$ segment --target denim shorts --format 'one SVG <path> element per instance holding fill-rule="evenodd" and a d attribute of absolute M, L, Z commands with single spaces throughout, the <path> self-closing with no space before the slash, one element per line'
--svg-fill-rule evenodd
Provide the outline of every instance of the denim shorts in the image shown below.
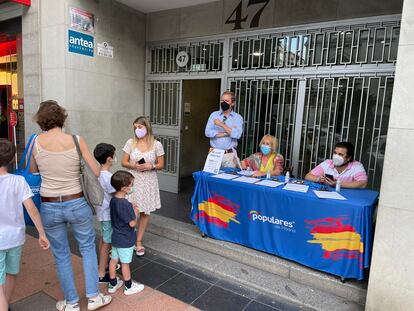
<path fill-rule="evenodd" d="M 21 257 L 22 249 L 23 246 L 18 246 L 16 247 L 4 250 L 0 250 L 0 285 L 1 285 L 5 284 L 6 280 L 6 274 L 9 274 L 16 275 L 19 273 L 20 269 L 20 261 Z"/>
<path fill-rule="evenodd" d="M 118 260 L 122 263 L 131 263 L 135 246 L 133 246 L 129 248 L 120 248 L 112 247 L 112 251 L 111 258 L 114 259 L 120 259 Z"/>
<path fill-rule="evenodd" d="M 112 234 L 113 230 L 111 221 L 100 221 L 100 225 L 102 237 L 104 243 L 111 244 L 112 242 Z"/>

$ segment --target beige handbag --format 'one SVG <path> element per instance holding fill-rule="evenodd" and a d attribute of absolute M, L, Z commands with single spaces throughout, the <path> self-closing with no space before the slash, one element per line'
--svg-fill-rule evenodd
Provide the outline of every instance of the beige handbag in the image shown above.
<path fill-rule="evenodd" d="M 96 214 L 96 208 L 102 205 L 104 198 L 104 191 L 100 184 L 100 182 L 84 159 L 80 150 L 78 139 L 76 135 L 72 135 L 75 143 L 76 147 L 80 160 L 80 180 L 83 193 L 86 200 L 93 212 L 93 214 Z"/>

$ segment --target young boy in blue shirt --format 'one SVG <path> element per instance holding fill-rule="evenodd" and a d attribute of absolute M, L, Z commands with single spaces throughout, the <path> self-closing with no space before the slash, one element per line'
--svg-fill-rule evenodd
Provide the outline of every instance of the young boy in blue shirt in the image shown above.
<path fill-rule="evenodd" d="M 13 144 L 5 139 L 0 139 L 0 310 L 7 310 L 8 306 L 15 284 L 17 275 L 19 272 L 22 249 L 25 239 L 25 225 L 23 213 L 23 206 L 25 207 L 36 228 L 39 233 L 39 244 L 41 248 L 45 250 L 49 248 L 49 242 L 46 237 L 39 213 L 31 198 L 33 194 L 24 177 L 7 173 L 7 165 L 12 161 L 15 155 L 15 148 Z"/>
<path fill-rule="evenodd" d="M 116 191 L 110 202 L 110 214 L 113 228 L 112 239 L 112 257 L 109 266 L 110 281 L 108 288 L 108 293 L 115 293 L 124 283 L 124 295 L 131 295 L 139 292 L 144 289 L 144 285 L 131 280 L 131 274 L 129 265 L 132 260 L 136 238 L 135 227 L 137 222 L 138 208 L 133 206 L 125 197 L 132 189 L 134 178 L 132 174 L 126 171 L 120 170 L 113 174 L 111 178 L 111 184 Z M 116 276 L 116 266 L 119 260 L 121 263 L 122 275 L 124 281 L 119 280 Z"/>
<path fill-rule="evenodd" d="M 113 145 L 105 143 L 99 143 L 94 150 L 94 156 L 100 165 L 100 172 L 99 181 L 104 191 L 104 199 L 102 205 L 97 208 L 97 217 L 100 224 L 102 238 L 99 248 L 99 266 L 98 264 L 99 280 L 100 283 L 109 283 L 109 275 L 106 271 L 111 245 L 112 227 L 110 213 L 110 202 L 114 193 L 116 192 L 110 183 L 112 175 L 110 170 L 114 163 L 116 163 L 115 152 L 116 149 Z"/>

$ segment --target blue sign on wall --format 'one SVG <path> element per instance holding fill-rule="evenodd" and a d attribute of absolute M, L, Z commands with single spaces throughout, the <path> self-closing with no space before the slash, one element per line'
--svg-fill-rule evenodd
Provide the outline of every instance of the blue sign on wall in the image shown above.
<path fill-rule="evenodd" d="M 83 33 L 71 30 L 68 30 L 68 42 L 69 52 L 81 54 L 94 57 L 94 37 Z"/>

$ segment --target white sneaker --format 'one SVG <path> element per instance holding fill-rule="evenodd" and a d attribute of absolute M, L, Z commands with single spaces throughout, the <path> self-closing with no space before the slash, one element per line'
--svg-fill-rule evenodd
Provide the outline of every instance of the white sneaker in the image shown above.
<path fill-rule="evenodd" d="M 141 292 L 143 289 L 144 291 L 144 285 L 136 282 L 134 281 L 133 280 L 130 288 L 128 288 L 124 287 L 124 294 L 126 295 L 130 295 Z"/>
<path fill-rule="evenodd" d="M 78 303 L 72 304 L 67 303 L 66 300 L 61 300 L 63 301 L 58 301 L 56 304 L 56 309 L 60 311 L 80 311 L 80 308 Z"/>
<path fill-rule="evenodd" d="M 112 300 L 112 297 L 108 295 L 105 295 L 101 293 L 99 293 L 97 297 L 88 299 L 88 310 L 96 310 L 104 306 L 109 304 Z"/>
<path fill-rule="evenodd" d="M 120 277 L 117 277 L 117 284 L 114 286 L 112 286 L 109 282 L 108 287 L 108 292 L 112 294 L 116 292 L 121 286 L 122 288 L 123 282 L 123 281 L 118 278 Z"/>

